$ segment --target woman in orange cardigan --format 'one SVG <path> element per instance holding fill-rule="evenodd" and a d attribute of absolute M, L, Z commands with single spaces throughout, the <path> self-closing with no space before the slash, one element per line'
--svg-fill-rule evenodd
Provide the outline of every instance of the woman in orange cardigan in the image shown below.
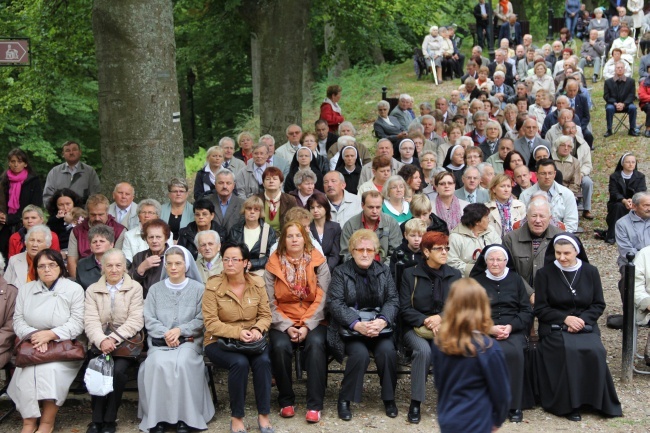
<path fill-rule="evenodd" d="M 266 267 L 265 278 L 266 288 L 271 307 L 272 319 L 270 333 L 272 367 L 279 393 L 280 416 L 287 418 L 294 417 L 295 395 L 292 386 L 292 352 L 297 347 L 302 346 L 305 366 L 308 373 L 307 384 L 307 407 L 306 420 L 311 423 L 317 423 L 320 419 L 327 379 L 327 369 L 325 311 L 325 296 L 330 280 L 330 273 L 325 257 L 313 247 L 306 229 L 298 222 L 288 222 L 283 228 L 278 244 L 278 248 L 270 257 Z"/>
<path fill-rule="evenodd" d="M 329 132 L 338 133 L 339 125 L 345 121 L 344 117 L 342 116 L 341 109 L 337 102 L 341 99 L 342 88 L 337 85 L 331 85 L 327 87 L 326 98 L 320 106 L 320 119 L 326 120 L 328 124 Z"/>

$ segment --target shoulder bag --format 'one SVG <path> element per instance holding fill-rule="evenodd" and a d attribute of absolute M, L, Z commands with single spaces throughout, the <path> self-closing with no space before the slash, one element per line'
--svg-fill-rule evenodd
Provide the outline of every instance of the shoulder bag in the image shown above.
<path fill-rule="evenodd" d="M 53 362 L 80 361 L 85 359 L 86 355 L 86 349 L 82 343 L 77 340 L 65 340 L 57 341 L 53 340 L 47 343 L 48 349 L 43 353 L 35 349 L 29 338 L 35 333 L 40 331 L 33 331 L 21 339 L 16 338 L 16 341 L 14 353 L 15 357 L 15 365 L 21 368 Z"/>
<path fill-rule="evenodd" d="M 109 335 L 113 332 L 120 338 L 123 340 L 110 354 L 114 357 L 129 358 L 138 358 L 143 350 L 145 337 L 143 329 L 139 331 L 130 339 L 128 339 L 123 336 L 117 331 L 117 327 L 111 323 L 107 323 L 104 329 L 104 334 Z M 98 355 L 102 354 L 101 350 L 94 345 L 93 344 L 91 351 L 93 354 Z"/>
<path fill-rule="evenodd" d="M 259 340 L 248 343 L 242 341 L 238 339 L 230 338 L 218 338 L 217 343 L 219 348 L 225 351 L 241 353 L 245 355 L 258 355 L 264 352 L 264 351 L 268 345 L 269 339 L 268 335 L 265 331 Z"/>
<path fill-rule="evenodd" d="M 434 336 L 433 331 L 424 325 L 417 327 L 413 327 L 414 332 L 420 337 L 429 340 L 433 340 Z M 415 289 L 417 286 L 418 278 L 419 277 L 415 276 L 415 281 L 413 291 L 411 297 L 411 304 L 413 307 L 413 304 Z"/>
<path fill-rule="evenodd" d="M 270 231 L 270 225 L 267 223 L 265 223 L 262 228 L 262 234 L 260 244 L 260 256 L 265 256 L 267 255 L 269 231 Z M 262 277 L 264 276 L 265 269 L 263 268 L 258 270 L 249 272 L 251 274 Z"/>

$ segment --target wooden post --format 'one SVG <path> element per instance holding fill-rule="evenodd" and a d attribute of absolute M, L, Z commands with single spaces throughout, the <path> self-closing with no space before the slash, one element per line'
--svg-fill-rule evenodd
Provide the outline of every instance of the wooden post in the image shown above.
<path fill-rule="evenodd" d="M 633 376 L 634 350 L 634 334 L 635 318 L 634 295 L 635 271 L 635 266 L 634 262 L 635 254 L 628 251 L 626 258 L 628 262 L 625 266 L 624 294 L 623 307 L 623 330 L 622 353 L 621 381 L 625 383 L 631 382 Z"/>

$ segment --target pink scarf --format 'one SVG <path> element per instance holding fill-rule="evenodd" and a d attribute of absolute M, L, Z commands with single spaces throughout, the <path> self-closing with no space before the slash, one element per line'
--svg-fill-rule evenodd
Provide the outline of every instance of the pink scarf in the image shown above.
<path fill-rule="evenodd" d="M 9 189 L 8 212 L 9 214 L 13 214 L 17 213 L 20 207 L 20 197 L 22 185 L 28 176 L 28 171 L 24 168 L 20 173 L 14 174 L 11 170 L 7 170 L 7 175 L 9 182 Z"/>
<path fill-rule="evenodd" d="M 452 202 L 448 211 L 440 198 L 441 197 L 437 196 L 435 202 L 436 210 L 436 214 L 445 221 L 450 232 L 459 224 L 462 214 L 458 198 L 454 195 L 452 198 Z"/>

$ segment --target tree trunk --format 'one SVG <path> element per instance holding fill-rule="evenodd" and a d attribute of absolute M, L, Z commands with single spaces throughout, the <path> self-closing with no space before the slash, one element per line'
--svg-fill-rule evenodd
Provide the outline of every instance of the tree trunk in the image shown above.
<path fill-rule="evenodd" d="M 523 21 L 527 20 L 526 8 L 525 1 L 523 0 L 510 0 L 513 6 L 514 13 L 517 14 L 518 18 L 519 21 Z M 498 7 L 498 1 L 495 7 L 495 11 Z M 546 21 L 546 18 L 543 19 Z"/>
<path fill-rule="evenodd" d="M 272 134 L 280 144 L 284 142 L 286 126 L 293 123 L 302 125 L 303 79 L 303 68 L 305 48 L 305 41 L 304 37 L 308 22 L 310 2 L 305 0 L 250 0 L 241 2 L 240 13 L 251 27 L 251 31 L 257 35 L 260 58 L 259 66 L 252 62 L 253 76 L 259 71 L 260 81 L 260 134 Z"/>
<path fill-rule="evenodd" d="M 261 63 L 259 43 L 256 33 L 251 33 L 251 62 L 252 66 L 251 71 L 253 102 L 253 111 L 254 117 L 259 118 L 260 114 L 260 85 Z"/>
<path fill-rule="evenodd" d="M 349 69 L 350 65 L 349 54 L 339 41 L 335 46 L 331 45 L 335 35 L 335 27 L 332 23 L 327 23 L 324 28 L 325 51 L 330 57 L 331 65 L 328 70 L 328 78 L 338 78 L 344 70 Z"/>
<path fill-rule="evenodd" d="M 98 72 L 99 96 L 99 124 L 102 160 L 102 185 L 104 192 L 109 193 L 117 182 L 127 181 L 133 185 L 138 199 L 149 198 L 161 200 L 166 197 L 167 183 L 172 176 L 185 177 L 183 143 L 176 72 L 174 27 L 172 2 L 168 0 L 95 0 L 93 8 L 93 32 L 95 41 Z"/>

